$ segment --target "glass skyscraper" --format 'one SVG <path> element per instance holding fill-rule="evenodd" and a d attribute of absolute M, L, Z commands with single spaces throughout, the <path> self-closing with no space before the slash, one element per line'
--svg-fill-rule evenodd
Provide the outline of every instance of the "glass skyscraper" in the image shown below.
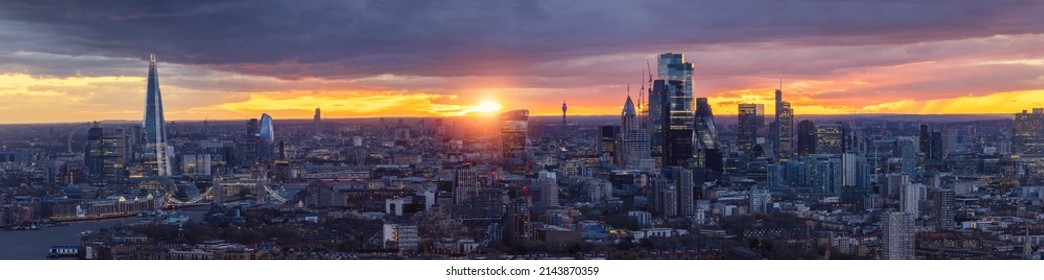
<path fill-rule="evenodd" d="M 751 155 L 758 144 L 758 138 L 763 137 L 762 133 L 764 124 L 764 105 L 760 104 L 738 104 L 738 146 L 739 150 Z"/>
<path fill-rule="evenodd" d="M 144 141 L 146 149 L 145 166 L 145 171 L 147 175 L 160 176 L 168 176 L 172 175 L 171 157 L 173 157 L 173 147 L 167 145 L 162 101 L 157 72 L 155 55 L 150 54 L 145 110 L 142 124 L 143 130 Z"/>

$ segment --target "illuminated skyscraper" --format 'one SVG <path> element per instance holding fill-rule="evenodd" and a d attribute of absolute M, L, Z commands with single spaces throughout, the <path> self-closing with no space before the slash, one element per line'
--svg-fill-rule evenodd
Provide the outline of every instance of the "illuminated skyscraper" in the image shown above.
<path fill-rule="evenodd" d="M 722 170 L 723 160 L 717 142 L 717 131 L 715 125 L 714 116 L 707 98 L 697 98 L 695 102 L 696 106 L 694 117 L 694 136 L 696 140 L 695 153 L 697 167 L 705 167 L 719 172 Z"/>
<path fill-rule="evenodd" d="M 764 124 L 764 105 L 760 104 L 738 104 L 738 146 L 739 150 L 748 154 L 752 155 L 756 146 L 759 144 L 758 139 L 763 137 L 762 133 Z"/>
<path fill-rule="evenodd" d="M 713 114 L 711 106 L 708 102 L 707 98 L 696 98 L 696 107 L 694 123 L 694 128 L 696 135 L 698 149 L 717 149 L 717 133 Z"/>
<path fill-rule="evenodd" d="M 122 129 L 117 128 L 114 133 L 106 133 L 96 122 L 93 127 L 88 130 L 87 142 L 84 153 L 87 172 L 92 176 L 109 181 L 117 181 L 122 178 L 125 178 L 125 165 L 129 153 L 128 149 L 129 135 L 124 134 Z"/>
<path fill-rule="evenodd" d="M 776 121 L 776 126 L 775 143 L 776 158 L 782 160 L 790 158 L 794 152 L 794 132 L 793 111 L 789 102 L 781 101 L 777 104 Z"/>
<path fill-rule="evenodd" d="M 649 105 L 648 126 L 651 137 L 651 156 L 662 166 L 680 166 L 687 165 L 690 159 L 694 158 L 693 151 L 697 144 L 693 128 L 694 117 L 692 84 L 693 80 L 693 64 L 685 62 L 683 54 L 665 53 L 658 56 L 658 79 L 654 81 L 649 93 Z"/>
<path fill-rule="evenodd" d="M 526 135 L 529 130 L 529 110 L 517 110 L 501 114 L 497 118 L 500 123 L 500 143 L 501 157 L 506 160 L 520 160 L 525 156 L 526 140 Z"/>
<path fill-rule="evenodd" d="M 264 161 L 273 159 L 275 148 L 273 120 L 267 113 L 263 113 L 261 117 L 259 133 L 258 131 L 257 135 L 260 142 L 259 149 L 260 147 L 259 157 Z"/>
<path fill-rule="evenodd" d="M 147 82 L 147 93 L 145 103 L 145 110 L 142 125 L 143 129 L 145 148 L 145 171 L 146 175 L 163 176 L 168 176 L 172 175 L 171 159 L 173 156 L 173 147 L 167 145 L 166 132 L 164 125 L 164 118 L 162 101 L 156 65 L 156 60 L 154 55 L 150 54 L 149 68 Z"/>
<path fill-rule="evenodd" d="M 1044 154 L 1044 108 L 1034 108 L 1031 114 L 1025 110 L 1014 115 L 1014 123 L 1012 133 L 1012 149 L 1013 153 L 1022 154 Z"/>
<path fill-rule="evenodd" d="M 839 124 L 827 125 L 816 125 L 816 136 L 815 153 L 822 154 L 840 154 L 844 152 L 844 128 L 842 124 L 838 123 Z"/>

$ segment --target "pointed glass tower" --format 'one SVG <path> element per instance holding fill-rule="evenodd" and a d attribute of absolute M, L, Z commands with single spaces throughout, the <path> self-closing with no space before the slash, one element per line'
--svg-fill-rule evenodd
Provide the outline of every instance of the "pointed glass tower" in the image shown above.
<path fill-rule="evenodd" d="M 149 70 L 148 74 L 146 103 L 142 126 L 145 146 L 147 155 L 145 159 L 146 165 L 146 171 L 149 175 L 164 176 L 172 175 L 170 162 L 170 158 L 172 154 L 172 149 L 167 147 L 162 101 L 158 79 L 158 75 L 156 67 L 156 62 L 154 54 L 150 54 Z"/>

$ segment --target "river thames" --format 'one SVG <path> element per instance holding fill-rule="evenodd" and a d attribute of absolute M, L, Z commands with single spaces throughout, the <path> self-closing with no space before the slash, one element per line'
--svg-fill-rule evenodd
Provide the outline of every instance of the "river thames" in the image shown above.
<path fill-rule="evenodd" d="M 48 227 L 38 230 L 0 230 L 0 260 L 41 260 L 46 259 L 48 249 L 52 246 L 79 246 L 81 233 L 87 230 L 94 231 L 120 224 L 128 224 L 137 222 L 141 219 L 137 217 L 126 217 L 113 219 L 71 222 L 66 226 Z M 177 210 L 183 214 L 188 216 L 194 221 L 200 221 L 209 207 L 203 206 L 194 206 Z"/>

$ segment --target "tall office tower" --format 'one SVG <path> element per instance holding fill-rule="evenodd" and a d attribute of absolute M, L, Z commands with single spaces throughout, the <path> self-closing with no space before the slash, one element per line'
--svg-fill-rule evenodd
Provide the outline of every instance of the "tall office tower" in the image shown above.
<path fill-rule="evenodd" d="M 888 212 L 882 213 L 881 222 L 881 258 L 888 260 L 913 260 L 915 256 L 914 250 L 915 246 L 914 239 L 915 235 L 914 228 L 914 220 L 910 214 L 899 212 Z"/>
<path fill-rule="evenodd" d="M 173 175 L 172 171 L 171 160 L 173 156 L 173 147 L 167 145 L 164 115 L 155 57 L 152 53 L 150 56 L 147 84 L 147 92 L 144 116 L 142 125 L 146 150 L 145 165 L 145 171 L 147 175 L 160 176 L 168 176 Z"/>
<path fill-rule="evenodd" d="M 900 211 L 904 213 L 910 214 L 912 218 L 916 220 L 920 216 L 919 210 L 920 190 L 925 185 L 907 183 L 901 187 L 900 198 Z"/>
<path fill-rule="evenodd" d="M 536 185 L 539 189 L 541 198 L 541 205 L 544 207 L 559 207 L 559 188 L 555 173 L 543 170 L 538 172 L 538 177 L 536 181 Z"/>
<path fill-rule="evenodd" d="M 321 113 L 320 108 L 315 108 L 315 112 L 313 118 L 315 133 L 317 135 L 321 134 Z"/>
<path fill-rule="evenodd" d="M 464 206 L 470 204 L 478 195 L 479 188 L 478 173 L 477 171 L 470 168 L 470 165 L 463 165 L 457 167 L 454 171 L 454 185 L 453 187 L 454 203 L 459 206 Z"/>
<path fill-rule="evenodd" d="M 693 173 L 692 169 L 676 166 L 669 168 L 672 180 L 676 183 L 677 203 L 678 215 L 689 217 L 695 215 L 695 187 Z"/>
<path fill-rule="evenodd" d="M 270 115 L 263 113 L 261 117 L 260 126 L 259 130 L 257 134 L 260 141 L 259 144 L 258 156 L 263 161 L 268 161 L 274 159 L 275 149 L 274 130 L 273 121 Z"/>
<path fill-rule="evenodd" d="M 247 139 L 254 139 L 259 131 L 259 124 L 258 119 L 254 118 L 251 119 L 246 122 L 246 131 L 245 135 Z"/>
<path fill-rule="evenodd" d="M 506 244 L 514 245 L 522 243 L 531 239 L 531 224 L 530 226 L 531 219 L 530 210 L 526 201 L 520 198 L 511 201 L 508 205 L 507 210 L 505 213 L 505 227 L 503 231 L 503 238 Z"/>
<path fill-rule="evenodd" d="M 805 156 L 816 153 L 816 128 L 814 124 L 811 120 L 803 120 L 798 124 L 797 139 L 797 154 L 801 156 Z"/>
<path fill-rule="evenodd" d="M 651 142 L 652 156 L 660 166 L 685 165 L 694 157 L 693 150 L 696 146 L 693 128 L 694 115 L 693 104 L 693 64 L 685 61 L 683 54 L 665 53 L 658 56 L 658 77 L 649 93 L 649 127 L 652 138 Z"/>
<path fill-rule="evenodd" d="M 931 132 L 929 150 L 930 148 L 930 153 L 929 158 L 933 160 L 940 160 L 944 158 L 943 137 L 941 132 Z"/>
<path fill-rule="evenodd" d="M 696 141 L 695 154 L 697 158 L 696 163 L 697 167 L 702 167 L 711 169 L 719 172 L 722 171 L 723 161 L 720 150 L 717 143 L 717 134 L 716 127 L 712 110 L 707 98 L 696 98 L 696 111 L 694 115 L 694 132 Z"/>
<path fill-rule="evenodd" d="M 941 134 L 942 138 L 941 142 L 942 146 L 942 158 L 949 158 L 951 153 L 957 152 L 957 131 L 954 129 L 944 129 Z"/>
<path fill-rule="evenodd" d="M 1031 113 L 1024 110 L 1020 113 L 1015 114 L 1012 133 L 1012 152 L 1018 154 L 1044 154 L 1044 108 L 1033 108 Z"/>
<path fill-rule="evenodd" d="M 928 124 L 920 124 L 919 145 L 919 151 L 927 155 L 930 153 L 929 146 L 930 148 L 930 133 Z"/>
<path fill-rule="evenodd" d="M 609 162 L 613 164 L 620 164 L 621 160 L 617 152 L 618 146 L 618 136 L 621 132 L 621 126 L 617 125 L 605 125 L 603 126 L 599 126 L 598 157 L 604 157 Z"/>
<path fill-rule="evenodd" d="M 648 102 L 647 128 L 650 134 L 650 144 L 651 156 L 656 162 L 657 166 L 662 166 L 664 159 L 666 143 L 666 136 L 669 125 L 666 117 L 667 113 L 666 94 L 667 80 L 656 80 L 649 91 Z"/>
<path fill-rule="evenodd" d="M 902 173 L 910 175 L 912 177 L 916 177 L 915 175 L 917 163 L 917 141 L 912 137 L 898 137 L 895 143 L 894 157 L 900 158 L 901 162 L 900 162 Z"/>
<path fill-rule="evenodd" d="M 775 137 L 776 141 L 775 145 L 776 157 L 779 160 L 786 160 L 793 156 L 794 152 L 794 133 L 793 110 L 789 102 L 784 101 L 779 103 L 776 125 L 777 129 L 777 133 Z"/>
<path fill-rule="evenodd" d="M 932 224 L 937 231 L 951 230 L 951 229 L 955 228 L 956 202 L 955 192 L 953 190 L 949 190 L 938 188 L 932 188 L 931 194 L 930 194 L 933 212 L 932 215 Z"/>
<path fill-rule="evenodd" d="M 693 75 L 694 69 L 693 64 L 685 61 L 683 54 L 667 53 L 658 55 L 658 79 L 667 80 L 672 80 L 681 81 L 683 84 L 683 95 L 687 96 L 690 100 L 693 96 Z"/>
<path fill-rule="evenodd" d="M 525 165 L 527 141 L 529 111 L 525 109 L 520 110 L 515 110 L 503 113 L 498 116 L 502 160 L 508 165 L 510 171 L 518 173 L 525 173 Z"/>
<path fill-rule="evenodd" d="M 649 96 L 650 108 L 649 121 L 651 129 L 651 141 L 652 157 L 658 160 L 661 166 L 685 166 L 693 156 L 693 148 L 694 140 L 693 129 L 694 113 L 692 109 L 692 99 L 691 95 L 686 96 L 684 89 L 684 82 L 677 80 L 655 80 Z"/>
<path fill-rule="evenodd" d="M 816 125 L 816 137 L 815 152 L 819 154 L 840 154 L 844 152 L 844 128 L 842 124 L 838 123 L 839 124 L 827 125 Z"/>
<path fill-rule="evenodd" d="M 640 166 L 642 161 L 651 158 L 651 154 L 650 139 L 649 135 L 645 130 L 640 128 L 637 112 L 632 100 L 629 95 L 625 102 L 621 115 L 621 125 L 619 128 L 618 164 L 626 168 L 635 168 Z"/>
<path fill-rule="evenodd" d="M 125 177 L 125 166 L 127 158 L 127 151 L 128 137 L 122 133 L 122 129 L 115 133 L 107 133 L 95 122 L 93 127 L 88 130 L 87 142 L 84 155 L 85 159 L 85 166 L 89 175 L 108 181 L 117 181 Z"/>
<path fill-rule="evenodd" d="M 749 155 L 753 153 L 755 148 L 758 144 L 758 138 L 763 137 L 760 133 L 763 129 L 764 123 L 764 105 L 760 104 L 738 104 L 738 148 Z"/>

